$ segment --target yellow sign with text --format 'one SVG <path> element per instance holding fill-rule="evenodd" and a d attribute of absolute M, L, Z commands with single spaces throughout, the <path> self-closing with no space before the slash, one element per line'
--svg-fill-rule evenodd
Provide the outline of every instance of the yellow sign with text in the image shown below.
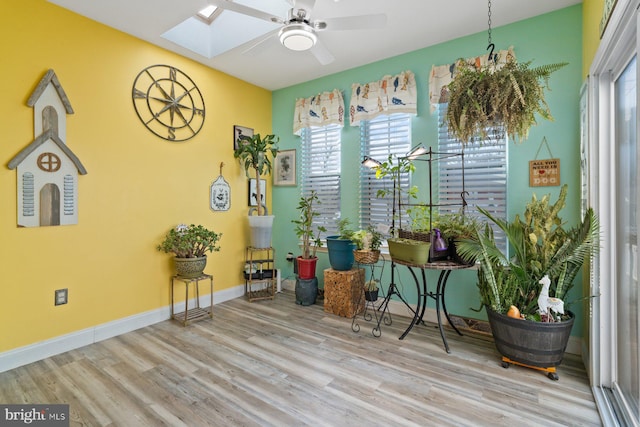
<path fill-rule="evenodd" d="M 530 187 L 549 186 L 560 186 L 560 158 L 550 158 L 552 159 L 533 160 L 529 162 L 529 171 L 530 179 L 529 183 Z"/>

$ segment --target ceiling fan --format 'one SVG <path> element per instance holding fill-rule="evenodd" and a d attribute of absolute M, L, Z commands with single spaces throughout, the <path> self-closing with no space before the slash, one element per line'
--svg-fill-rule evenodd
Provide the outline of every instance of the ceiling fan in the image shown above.
<path fill-rule="evenodd" d="M 318 33 L 324 31 L 335 31 L 382 28 L 386 23 L 386 14 L 374 14 L 331 18 L 325 19 L 311 20 L 311 16 L 316 0 L 287 0 L 292 6 L 288 13 L 286 18 L 281 18 L 253 8 L 227 0 L 209 0 L 209 3 L 222 9 L 239 13 L 274 23 L 282 24 L 281 28 L 270 32 L 254 40 L 254 44 L 243 53 L 256 49 L 261 44 L 272 37 L 277 36 L 281 44 L 291 50 L 298 51 L 309 50 L 322 65 L 328 64 L 334 60 L 333 56 L 326 48 L 318 37 Z"/>

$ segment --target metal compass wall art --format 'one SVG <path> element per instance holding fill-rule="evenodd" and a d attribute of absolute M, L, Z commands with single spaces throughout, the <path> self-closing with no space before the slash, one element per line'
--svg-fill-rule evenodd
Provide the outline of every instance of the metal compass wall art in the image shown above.
<path fill-rule="evenodd" d="M 177 68 L 166 65 L 154 65 L 146 68 L 139 73 L 134 82 L 132 90 L 132 97 L 135 110 L 142 123 L 154 134 L 166 140 L 177 142 L 185 141 L 195 136 L 202 128 L 205 117 L 205 107 L 202 95 L 198 88 L 191 78 Z"/>

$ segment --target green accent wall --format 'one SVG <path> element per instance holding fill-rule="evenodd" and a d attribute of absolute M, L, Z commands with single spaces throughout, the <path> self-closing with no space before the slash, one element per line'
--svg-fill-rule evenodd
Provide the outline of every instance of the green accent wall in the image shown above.
<path fill-rule="evenodd" d="M 533 66 L 559 62 L 569 62 L 567 66 L 552 75 L 547 100 L 556 121 L 540 120 L 538 126 L 532 128 L 528 140 L 521 144 L 510 143 L 508 149 L 508 206 L 510 218 L 522 211 L 534 192 L 539 196 L 549 193 L 554 197 L 558 195 L 559 187 L 529 187 L 528 162 L 534 159 L 542 138 L 546 136 L 554 156 L 561 159 L 561 182 L 569 184 L 570 194 L 561 216 L 570 226 L 579 219 L 580 178 L 579 159 L 579 94 L 582 83 L 582 5 L 578 5 L 493 29 L 492 38 L 498 50 L 513 46 L 519 62 L 532 61 Z M 413 145 L 421 142 L 437 150 L 437 115 L 430 113 L 428 94 L 428 80 L 432 65 L 448 64 L 459 58 L 473 57 L 486 52 L 487 40 L 486 32 L 482 32 L 290 87 L 273 92 L 273 132 L 280 136 L 280 149 L 298 149 L 301 140 L 292 133 L 294 100 L 337 88 L 344 91 L 346 111 L 349 104 L 352 83 L 364 83 L 380 79 L 384 75 L 410 70 L 415 73 L 418 90 L 418 114 L 412 121 Z M 284 255 L 288 252 L 300 253 L 291 222 L 298 214 L 295 208 L 300 196 L 300 187 L 272 187 L 272 205 L 275 216 L 273 244 L 278 255 L 277 267 L 281 269 L 283 278 L 294 278 L 292 264 L 287 262 Z M 342 216 L 356 220 L 358 216 L 358 180 L 361 157 L 359 151 L 359 128 L 349 126 L 348 122 L 342 132 L 342 165 L 341 194 Z M 475 271 L 451 273 L 447 292 L 447 305 L 451 313 L 476 318 L 485 318 L 484 312 L 476 313 L 470 309 L 479 307 Z M 398 267 L 399 277 L 396 281 L 408 302 L 415 303 L 417 297 L 414 283 L 404 267 Z M 572 334 L 582 335 L 582 309 L 578 303 L 570 308 L 579 315 Z M 322 286 L 322 271 L 329 266 L 326 254 L 321 254 L 318 264 L 318 277 Z M 437 274 L 429 271 L 428 278 L 431 290 L 435 289 Z M 580 298 L 580 285 L 573 288 L 573 298 Z M 298 183 L 300 175 L 300 156 L 298 156 Z M 383 279 L 383 287 L 389 283 L 388 277 Z M 417 180 L 413 180 L 419 186 L 423 185 Z M 429 301 L 429 307 L 433 307 L 433 301 Z"/>

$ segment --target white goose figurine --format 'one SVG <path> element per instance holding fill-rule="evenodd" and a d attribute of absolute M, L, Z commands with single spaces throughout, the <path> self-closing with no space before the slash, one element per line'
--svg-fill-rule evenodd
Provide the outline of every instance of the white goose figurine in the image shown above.
<path fill-rule="evenodd" d="M 543 286 L 538 298 L 539 313 L 548 314 L 550 310 L 556 313 L 564 314 L 564 303 L 561 299 L 557 298 L 549 297 L 549 288 L 551 282 L 547 274 L 538 282 L 543 285 Z"/>

